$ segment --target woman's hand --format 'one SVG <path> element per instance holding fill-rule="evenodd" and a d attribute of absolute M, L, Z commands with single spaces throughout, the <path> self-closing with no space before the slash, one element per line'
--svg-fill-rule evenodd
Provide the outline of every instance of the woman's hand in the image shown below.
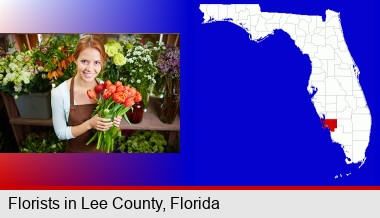
<path fill-rule="evenodd" d="M 119 128 L 122 118 L 122 116 L 117 116 L 119 117 L 115 117 L 113 120 L 113 125 L 117 127 L 118 128 Z"/>
<path fill-rule="evenodd" d="M 102 118 L 97 115 L 96 115 L 89 119 L 88 121 L 91 129 L 95 129 L 101 131 L 107 131 L 113 124 L 114 123 L 110 121 L 112 120 L 108 118 Z"/>

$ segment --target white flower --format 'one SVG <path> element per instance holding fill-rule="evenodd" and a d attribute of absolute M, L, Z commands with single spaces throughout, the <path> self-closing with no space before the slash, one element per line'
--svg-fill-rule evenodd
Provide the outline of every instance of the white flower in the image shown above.
<path fill-rule="evenodd" d="M 22 80 L 25 84 L 29 84 L 32 73 L 30 72 L 23 72 L 20 78 L 22 79 Z"/>
<path fill-rule="evenodd" d="M 140 83 L 142 81 L 139 79 L 135 82 Z"/>
<path fill-rule="evenodd" d="M 10 63 L 8 67 L 9 67 L 11 71 L 15 71 L 19 69 L 18 68 L 17 64 L 16 64 L 12 62 L 13 63 Z"/>
<path fill-rule="evenodd" d="M 16 83 L 14 86 L 15 93 L 16 92 L 20 92 L 22 89 L 22 84 L 20 83 Z"/>
<path fill-rule="evenodd" d="M 20 62 L 24 60 L 24 56 L 20 54 L 19 53 L 16 57 L 16 59 Z"/>

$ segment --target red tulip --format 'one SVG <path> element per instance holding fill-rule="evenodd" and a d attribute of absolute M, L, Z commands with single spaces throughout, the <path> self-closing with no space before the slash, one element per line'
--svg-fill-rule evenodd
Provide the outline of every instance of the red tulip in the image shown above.
<path fill-rule="evenodd" d="M 100 84 L 96 86 L 95 89 L 96 92 L 99 93 L 103 92 L 104 88 L 103 84 Z"/>
<path fill-rule="evenodd" d="M 114 85 L 109 85 L 107 88 L 107 90 L 111 92 L 111 94 L 115 93 L 116 89 L 116 86 Z"/>
<path fill-rule="evenodd" d="M 106 99 L 107 99 L 113 94 L 107 90 L 103 93 L 103 98 Z"/>
<path fill-rule="evenodd" d="M 135 102 L 140 102 L 142 99 L 142 95 L 138 92 L 137 92 L 134 99 Z"/>
<path fill-rule="evenodd" d="M 91 89 L 87 90 L 87 94 L 90 99 L 92 99 L 96 98 L 96 94 L 94 90 L 89 90 Z"/>
<path fill-rule="evenodd" d="M 131 98 L 127 98 L 124 103 L 125 107 L 130 107 L 134 105 L 134 100 Z"/>
<path fill-rule="evenodd" d="M 119 103 L 123 104 L 124 103 L 127 96 L 122 93 L 117 93 L 113 94 L 113 101 L 117 102 L 115 103 Z"/>
<path fill-rule="evenodd" d="M 129 95 L 131 96 L 135 96 L 137 92 L 137 90 L 133 87 L 129 89 Z"/>
<path fill-rule="evenodd" d="M 112 83 L 110 80 L 108 80 L 104 82 L 103 85 L 105 89 L 108 89 L 109 86 L 113 84 Z"/>
<path fill-rule="evenodd" d="M 126 90 L 126 86 L 119 86 L 119 88 L 116 84 L 116 92 L 124 92 Z"/>
<path fill-rule="evenodd" d="M 118 81 L 115 83 L 116 87 L 118 87 L 122 86 L 122 82 Z"/>

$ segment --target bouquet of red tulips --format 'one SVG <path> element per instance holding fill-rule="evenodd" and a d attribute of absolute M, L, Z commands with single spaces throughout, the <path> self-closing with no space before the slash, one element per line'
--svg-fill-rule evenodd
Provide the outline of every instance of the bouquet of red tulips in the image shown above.
<path fill-rule="evenodd" d="M 95 87 L 95 90 L 88 90 L 87 94 L 90 99 L 95 99 L 97 100 L 98 104 L 92 115 L 98 115 L 103 118 L 110 118 L 112 121 L 114 117 L 123 116 L 129 123 L 126 113 L 135 103 L 141 101 L 142 97 L 140 93 L 133 87 L 125 86 L 118 80 L 114 85 L 111 81 L 107 80 L 106 82 Z M 88 145 L 97 139 L 97 149 L 108 153 L 114 151 L 114 139 L 120 135 L 121 133 L 120 129 L 114 126 L 106 131 L 96 131 L 95 135 L 85 144 Z M 96 98 L 96 93 L 98 93 L 101 95 L 100 99 L 97 99 Z"/>

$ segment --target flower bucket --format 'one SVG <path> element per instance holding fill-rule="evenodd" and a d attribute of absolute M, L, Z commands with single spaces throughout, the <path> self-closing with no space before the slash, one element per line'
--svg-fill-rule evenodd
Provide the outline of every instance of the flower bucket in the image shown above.
<path fill-rule="evenodd" d="M 174 122 L 179 110 L 180 100 L 180 81 L 179 77 L 166 76 L 166 86 L 165 93 L 162 105 L 161 106 L 161 111 L 159 119 L 164 123 L 169 124 L 175 123 Z"/>
<path fill-rule="evenodd" d="M 51 95 L 50 91 L 45 93 L 33 93 L 25 95 L 19 96 L 15 101 L 17 107 L 21 118 L 45 119 L 49 119 L 51 116 Z"/>

